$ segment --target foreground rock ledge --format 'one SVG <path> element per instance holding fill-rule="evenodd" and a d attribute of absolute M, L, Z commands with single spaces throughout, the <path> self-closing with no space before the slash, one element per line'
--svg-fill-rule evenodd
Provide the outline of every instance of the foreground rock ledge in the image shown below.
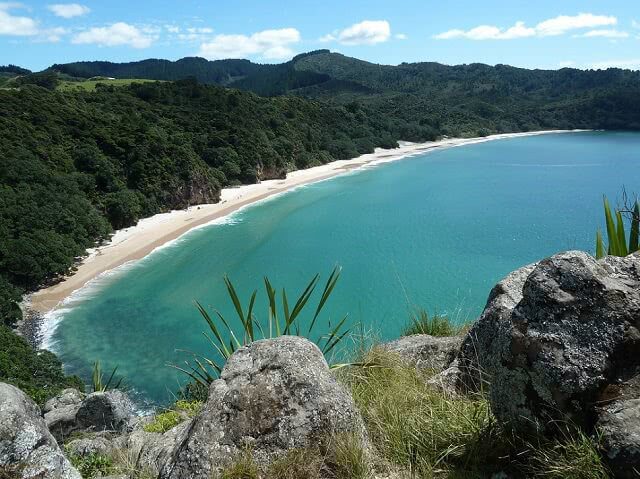
<path fill-rule="evenodd" d="M 348 391 L 334 379 L 320 350 L 305 338 L 285 336 L 274 339 L 257 341 L 237 351 L 228 361 L 219 379 L 212 383 L 207 402 L 180 439 L 171 457 L 160 474 L 161 479 L 208 479 L 246 449 L 250 448 L 257 462 L 265 465 L 282 456 L 289 450 L 316 445 L 333 434 L 346 432 L 358 434 L 364 440 L 365 432 L 363 422 Z"/>
<path fill-rule="evenodd" d="M 463 373 L 462 382 L 477 388 L 484 379 L 488 380 L 491 405 L 494 413 L 501 422 L 509 424 L 522 431 L 554 429 L 554 421 L 568 422 L 588 432 L 593 432 L 597 426 L 604 431 L 608 457 L 614 470 L 640 469 L 640 418 L 636 409 L 640 388 L 631 386 L 638 383 L 640 369 L 640 253 L 623 258 L 610 256 L 599 261 L 584 252 L 573 251 L 555 255 L 533 266 L 526 267 L 511 274 L 494 288 L 481 318 L 474 326 L 465 340 L 459 360 Z"/>
<path fill-rule="evenodd" d="M 0 383 L 0 469 L 14 470 L 17 477 L 28 479 L 42 478 L 53 479 L 81 479 L 80 474 L 75 470 L 64 456 L 53 436 L 49 432 L 42 417 L 39 407 L 19 389 L 4 383 Z"/>

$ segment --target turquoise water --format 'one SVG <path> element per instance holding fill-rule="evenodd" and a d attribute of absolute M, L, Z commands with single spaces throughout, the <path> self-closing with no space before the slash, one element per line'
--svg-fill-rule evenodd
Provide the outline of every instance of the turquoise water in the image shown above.
<path fill-rule="evenodd" d="M 417 307 L 448 314 L 462 322 L 480 314 L 490 288 L 506 274 L 516 268 L 564 249 L 593 249 L 595 229 L 602 224 L 601 194 L 618 197 L 624 185 L 630 191 L 640 191 L 640 134 L 596 132 L 540 136 L 502 140 L 437 151 L 306 186 L 235 214 L 229 223 L 201 228 L 116 274 L 69 304 L 52 339 L 68 370 L 88 377 L 93 360 L 100 359 L 105 368 L 117 366 L 129 385 L 151 402 L 167 402 L 184 377 L 166 365 L 180 363 L 188 356 L 179 349 L 212 354 L 201 334 L 205 326 L 194 306 L 194 299 L 233 315 L 221 278 L 227 272 L 247 300 L 251 290 L 260 287 L 265 273 L 276 286 L 286 286 L 291 295 L 317 271 L 326 276 L 334 265 L 341 265 L 344 271 L 322 321 L 334 320 L 349 312 L 351 325 L 359 325 L 383 339 L 396 338 L 406 324 L 409 311 Z M 262 303 L 257 312 L 264 318 Z"/>

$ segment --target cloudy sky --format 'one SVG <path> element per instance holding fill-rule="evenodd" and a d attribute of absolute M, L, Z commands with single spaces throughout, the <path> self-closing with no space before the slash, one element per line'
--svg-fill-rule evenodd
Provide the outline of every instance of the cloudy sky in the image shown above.
<path fill-rule="evenodd" d="M 640 69 L 640 0 L 448 0 L 300 0 L 172 1 L 133 0 L 85 1 L 66 3 L 25 0 L 18 2 L 0 2 L 0 64 L 10 63 L 38 70 L 53 64 L 81 60 L 133 61 L 150 57 L 176 59 L 186 56 L 201 56 L 209 59 L 248 58 L 260 62 L 282 62 L 298 53 L 323 48 L 379 63 L 396 64 L 403 62 L 434 61 L 450 64 L 478 62 L 540 68 L 606 68 L 612 66 Z"/>

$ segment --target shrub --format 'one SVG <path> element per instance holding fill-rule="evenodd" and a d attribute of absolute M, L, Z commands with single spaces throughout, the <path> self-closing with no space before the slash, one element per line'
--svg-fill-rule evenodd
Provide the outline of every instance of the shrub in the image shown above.
<path fill-rule="evenodd" d="M 77 469 L 84 479 L 92 479 L 98 477 L 107 476 L 116 471 L 115 470 L 112 459 L 106 456 L 97 454 L 90 454 L 85 456 L 81 456 L 70 454 L 68 457 L 73 466 Z"/>
<path fill-rule="evenodd" d="M 22 390 L 39 404 L 43 404 L 47 400 L 56 395 L 63 389 L 72 387 L 84 391 L 84 386 L 81 380 L 75 376 L 68 377 L 64 373 L 61 363 L 53 353 L 45 350 L 35 351 L 23 338 L 18 336 L 9 328 L 0 324 L 0 381 L 14 385 Z"/>

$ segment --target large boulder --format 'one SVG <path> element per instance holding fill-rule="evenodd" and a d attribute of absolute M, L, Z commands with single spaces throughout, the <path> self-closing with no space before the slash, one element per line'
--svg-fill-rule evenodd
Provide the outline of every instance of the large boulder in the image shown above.
<path fill-rule="evenodd" d="M 382 349 L 399 355 L 401 359 L 409 364 L 414 365 L 417 369 L 432 372 L 440 372 L 447 368 L 455 359 L 459 352 L 463 338 L 461 336 L 437 337 L 425 334 L 417 334 L 404 337 L 381 345 Z"/>
<path fill-rule="evenodd" d="M 127 429 L 134 416 L 134 404 L 124 392 L 117 390 L 111 390 L 104 392 L 96 392 L 88 395 L 78 403 L 74 395 L 70 393 L 59 397 L 46 405 L 44 409 L 49 409 L 44 416 L 47 426 L 58 442 L 62 444 L 75 432 L 82 431 L 94 432 L 105 431 L 112 431 L 121 432 Z"/>
<path fill-rule="evenodd" d="M 568 421 L 588 431 L 593 428 L 597 412 L 594 405 L 614 400 L 611 393 L 621 384 L 635 377 L 640 369 L 640 255 L 632 255 L 625 258 L 609 257 L 599 261 L 584 252 L 573 251 L 559 254 L 542 261 L 528 273 L 519 296 L 518 292 L 527 268 L 511 275 L 512 289 L 499 285 L 495 288 L 480 319 L 471 330 L 463 348 L 462 359 L 470 377 L 480 369 L 490 383 L 489 391 L 492 408 L 499 420 L 522 430 L 548 430 L 555 420 Z"/>
<path fill-rule="evenodd" d="M 43 407 L 43 411 L 45 414 L 54 410 L 55 409 L 71 406 L 79 406 L 85 396 L 81 392 L 73 388 L 69 388 L 65 389 L 59 394 L 53 398 L 48 400 Z"/>
<path fill-rule="evenodd" d="M 208 479 L 243 451 L 250 448 L 257 462 L 264 465 L 286 454 L 289 450 L 317 445 L 330 438 L 333 434 L 345 432 L 355 433 L 365 440 L 365 432 L 362 419 L 349 393 L 332 375 L 320 350 L 308 340 L 298 337 L 285 336 L 274 339 L 257 341 L 236 351 L 228 361 L 219 379 L 211 384 L 207 402 L 183 434 L 169 461 L 162 470 L 160 477 L 164 479 Z"/>
<path fill-rule="evenodd" d="M 100 431 L 122 431 L 127 428 L 134 414 L 134 406 L 132 402 L 126 394 L 118 389 L 105 392 L 96 392 L 87 396 L 82 402 L 76 414 L 76 418 L 79 428 L 87 430 Z"/>
<path fill-rule="evenodd" d="M 190 419 L 177 425 L 171 429 L 163 433 L 158 433 L 146 432 L 142 429 L 137 429 L 132 432 L 117 439 L 114 443 L 119 449 L 127 451 L 131 458 L 131 462 L 135 464 L 135 469 L 142 471 L 160 471 L 170 458 L 177 445 L 182 439 L 185 432 L 190 426 Z"/>
<path fill-rule="evenodd" d="M 43 419 L 39 407 L 19 389 L 4 383 L 0 383 L 0 468 L 13 469 L 19 477 L 26 479 L 46 478 L 51 479 L 81 479 L 80 475 L 72 466 L 63 454 L 54 438 L 49 432 Z"/>

